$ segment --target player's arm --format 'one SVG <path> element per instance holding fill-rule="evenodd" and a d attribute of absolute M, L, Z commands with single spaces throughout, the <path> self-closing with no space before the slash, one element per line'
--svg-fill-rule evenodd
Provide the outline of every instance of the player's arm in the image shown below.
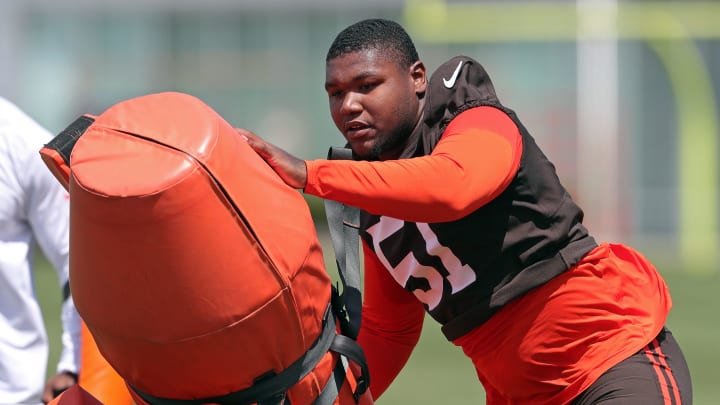
<path fill-rule="evenodd" d="M 307 182 L 304 192 L 324 198 L 331 199 L 357 206 L 373 214 L 389 216 L 414 222 L 441 222 L 462 218 L 493 199 L 505 189 L 514 177 L 518 169 L 522 150 L 521 136 L 517 127 L 507 115 L 494 107 L 477 107 L 462 113 L 449 124 L 431 155 L 414 158 L 379 162 L 333 161 L 323 160 L 307 161 Z"/>
<path fill-rule="evenodd" d="M 62 349 L 57 369 L 58 374 L 50 379 L 45 392 L 52 396 L 52 391 L 60 391 L 77 382 L 80 342 L 80 319 L 69 293 L 69 201 L 67 193 L 44 165 L 39 156 L 33 154 L 26 165 L 28 182 L 26 186 L 28 191 L 27 216 L 39 245 L 48 260 L 56 270 L 62 295 L 61 321 L 63 326 L 61 339 Z"/>
<path fill-rule="evenodd" d="M 370 390 L 376 400 L 386 390 L 407 362 L 421 334 L 425 313 L 423 305 L 409 292 L 401 287 L 379 261 L 370 248 L 363 242 L 364 260 L 364 297 L 361 328 L 358 340 L 364 351 L 367 359 L 371 378 Z"/>

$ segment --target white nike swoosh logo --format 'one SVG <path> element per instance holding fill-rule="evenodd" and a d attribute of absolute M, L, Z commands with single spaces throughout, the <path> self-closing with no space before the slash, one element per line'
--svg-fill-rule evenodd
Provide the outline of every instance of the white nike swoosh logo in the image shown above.
<path fill-rule="evenodd" d="M 462 65 L 464 61 L 460 61 L 457 66 L 455 70 L 449 80 L 444 78 L 443 79 L 443 83 L 445 87 L 449 89 L 453 87 L 459 75 Z"/>

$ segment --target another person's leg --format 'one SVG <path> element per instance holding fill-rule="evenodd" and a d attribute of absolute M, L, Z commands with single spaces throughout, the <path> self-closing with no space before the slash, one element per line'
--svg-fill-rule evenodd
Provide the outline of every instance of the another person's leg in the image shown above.
<path fill-rule="evenodd" d="M 573 401 L 571 405 L 589 405 L 600 404 L 604 405 L 619 404 L 650 405 L 692 405 L 692 389 L 689 369 L 681 349 L 668 329 L 664 328 L 656 338 L 645 347 L 637 353 L 608 370 L 592 385 Z"/>

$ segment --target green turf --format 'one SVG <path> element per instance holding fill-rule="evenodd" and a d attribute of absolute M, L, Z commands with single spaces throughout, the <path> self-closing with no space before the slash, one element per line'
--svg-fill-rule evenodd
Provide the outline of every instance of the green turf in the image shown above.
<path fill-rule="evenodd" d="M 693 377 L 695 404 L 700 405 L 716 404 L 720 395 L 720 386 L 717 382 L 717 372 L 713 366 L 720 363 L 720 323 L 716 312 L 720 307 L 720 270 L 704 276 L 668 270 L 664 275 L 671 289 L 674 305 L 668 324 L 685 352 Z M 484 404 L 484 394 L 470 363 L 457 348 L 443 338 L 434 322 L 428 317 L 422 338 L 408 364 L 393 385 L 377 403 L 382 404 L 413 404 L 417 405 L 454 404 Z M 36 285 L 48 326 L 48 334 L 51 341 L 50 361 L 47 372 L 52 372 L 59 355 L 59 335 L 60 331 L 59 312 L 60 292 L 55 274 L 42 258 L 36 268 Z"/>
<path fill-rule="evenodd" d="M 36 293 L 42 309 L 45 320 L 48 336 L 50 343 L 50 351 L 47 372 L 48 376 L 55 373 L 57 362 L 59 358 L 61 349 L 60 341 L 60 337 L 62 329 L 60 318 L 62 297 L 58 279 L 56 273 L 42 255 L 37 255 L 34 276 Z"/>

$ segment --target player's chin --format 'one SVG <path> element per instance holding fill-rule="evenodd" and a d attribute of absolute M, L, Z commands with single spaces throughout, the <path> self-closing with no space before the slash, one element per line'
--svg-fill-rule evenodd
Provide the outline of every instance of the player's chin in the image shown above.
<path fill-rule="evenodd" d="M 348 142 L 356 157 L 360 158 L 362 160 L 376 160 L 374 157 L 374 143 L 365 141 L 367 142 Z"/>

